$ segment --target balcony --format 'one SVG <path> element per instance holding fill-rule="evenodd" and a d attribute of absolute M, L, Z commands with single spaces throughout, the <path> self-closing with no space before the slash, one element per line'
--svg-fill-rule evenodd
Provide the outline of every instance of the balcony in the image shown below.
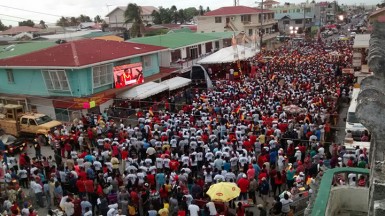
<path fill-rule="evenodd" d="M 261 26 L 261 23 L 259 22 L 243 22 L 243 25 L 246 27 L 256 27 Z M 276 24 L 278 22 L 273 19 L 269 19 L 271 20 L 266 20 L 263 22 L 263 26 Z"/>
<path fill-rule="evenodd" d="M 315 189 L 312 199 L 304 215 L 313 216 L 328 216 L 339 215 L 343 216 L 348 215 L 355 216 L 368 215 L 368 206 L 369 194 L 368 181 L 369 169 L 344 167 L 342 168 L 336 168 L 327 170 L 323 175 L 319 187 Z M 358 183 L 358 174 L 364 175 L 366 179 L 366 185 L 362 187 L 356 186 L 349 186 L 348 178 L 347 177 L 350 172 L 356 174 L 356 184 Z M 346 184 L 342 185 L 333 186 L 337 175 L 344 176 Z"/>

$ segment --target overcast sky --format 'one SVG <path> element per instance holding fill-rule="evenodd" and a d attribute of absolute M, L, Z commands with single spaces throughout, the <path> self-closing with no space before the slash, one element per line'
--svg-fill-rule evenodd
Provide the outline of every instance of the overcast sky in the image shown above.
<path fill-rule="evenodd" d="M 103 19 L 105 15 L 116 6 L 126 6 L 129 2 L 144 6 L 153 6 L 157 7 L 162 6 L 167 8 L 175 4 L 177 8 L 197 7 L 201 4 L 205 9 L 208 5 L 211 10 L 216 9 L 220 7 L 233 5 L 234 0 L 133 0 L 129 1 L 125 0 L 32 0 L 14 0 L 10 1 L 0 1 L 0 20 L 7 25 L 17 25 L 17 22 L 23 20 L 32 19 L 35 23 L 42 19 L 47 23 L 54 23 L 60 18 L 57 16 L 78 16 L 82 14 L 89 16 L 92 18 L 99 14 Z M 382 0 L 337 0 L 341 4 L 359 4 L 363 3 L 368 4 L 376 4 Z M 257 6 L 255 2 L 260 0 L 240 0 L 240 5 L 249 6 Z M 41 14 L 23 11 L 4 7 L 4 6 L 50 14 L 52 15 Z M 286 2 L 295 3 L 303 2 L 303 0 L 290 0 L 288 1 L 279 1 L 282 3 Z"/>

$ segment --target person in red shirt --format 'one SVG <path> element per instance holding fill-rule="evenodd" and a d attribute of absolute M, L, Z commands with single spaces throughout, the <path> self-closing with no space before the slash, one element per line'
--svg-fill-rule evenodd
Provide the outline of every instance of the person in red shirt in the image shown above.
<path fill-rule="evenodd" d="M 178 161 L 173 159 L 173 161 L 172 159 L 169 163 L 170 169 L 174 171 L 178 170 L 179 166 L 179 162 Z"/>
<path fill-rule="evenodd" d="M 150 185 L 150 187 L 154 185 L 155 185 L 155 177 L 152 173 L 151 175 L 151 172 L 147 172 L 147 181 Z"/>
<path fill-rule="evenodd" d="M 84 167 L 80 167 L 79 173 L 78 174 L 78 178 L 84 180 L 88 179 L 87 178 L 87 174 L 84 169 Z"/>
<path fill-rule="evenodd" d="M 86 180 L 84 181 L 85 189 L 87 193 L 93 193 L 94 191 L 94 184 L 93 180 L 87 179 L 89 180 Z"/>
<path fill-rule="evenodd" d="M 86 188 L 85 183 L 80 177 L 76 182 L 76 186 L 78 190 L 79 194 L 80 197 L 84 197 L 86 192 Z"/>
<path fill-rule="evenodd" d="M 237 184 L 241 191 L 240 193 L 239 200 L 247 200 L 247 194 L 250 182 L 249 181 L 247 178 L 246 174 L 243 174 L 242 178 L 238 180 Z"/>

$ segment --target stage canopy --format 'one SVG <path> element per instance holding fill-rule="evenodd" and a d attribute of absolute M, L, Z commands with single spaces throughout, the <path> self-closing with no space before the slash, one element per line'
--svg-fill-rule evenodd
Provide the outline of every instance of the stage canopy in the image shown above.
<path fill-rule="evenodd" d="M 161 82 L 160 84 L 162 84 L 168 87 L 170 91 L 175 90 L 179 88 L 181 88 L 190 84 L 191 83 L 191 79 L 189 79 L 181 77 L 175 77 Z"/>
<path fill-rule="evenodd" d="M 169 87 L 165 85 L 158 83 L 153 82 L 150 82 L 143 84 L 130 89 L 126 91 L 121 93 L 117 96 L 118 98 L 136 100 L 141 100 L 157 94 L 164 91 L 168 90 Z"/>
<path fill-rule="evenodd" d="M 238 55 L 238 59 L 234 54 L 234 50 L 232 46 L 224 48 L 202 59 L 197 62 L 199 64 L 212 64 L 223 63 L 234 62 L 238 60 L 244 60 L 253 57 L 259 50 L 257 49 L 254 53 L 251 48 L 245 47 L 241 45 L 237 45 L 236 52 Z M 242 53 L 244 50 L 244 54 Z"/>

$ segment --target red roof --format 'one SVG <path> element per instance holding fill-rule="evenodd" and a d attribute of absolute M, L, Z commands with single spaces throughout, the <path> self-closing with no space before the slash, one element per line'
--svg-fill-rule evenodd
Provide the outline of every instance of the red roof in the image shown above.
<path fill-rule="evenodd" d="M 42 29 L 30 27 L 28 26 L 15 26 L 17 27 L 13 27 L 7 30 L 0 32 L 0 35 L 14 35 L 25 32 L 38 32 L 42 30 Z"/>
<path fill-rule="evenodd" d="M 77 40 L 55 46 L 15 57 L 4 59 L 0 59 L 0 66 L 20 66 L 29 67 L 27 66 L 36 67 L 79 67 L 102 62 L 114 60 L 137 55 L 141 55 L 166 49 L 165 47 L 127 42 L 121 42 L 108 40 L 88 39 L 81 40 Z"/>
<path fill-rule="evenodd" d="M 204 16 L 215 16 L 232 15 L 251 14 L 255 14 L 263 12 L 262 11 L 261 9 L 253 8 L 254 7 L 240 6 L 230 6 L 228 7 L 222 7 L 218 9 L 205 13 Z M 268 12 L 272 12 L 273 11 L 267 10 L 263 10 L 264 13 Z"/>

